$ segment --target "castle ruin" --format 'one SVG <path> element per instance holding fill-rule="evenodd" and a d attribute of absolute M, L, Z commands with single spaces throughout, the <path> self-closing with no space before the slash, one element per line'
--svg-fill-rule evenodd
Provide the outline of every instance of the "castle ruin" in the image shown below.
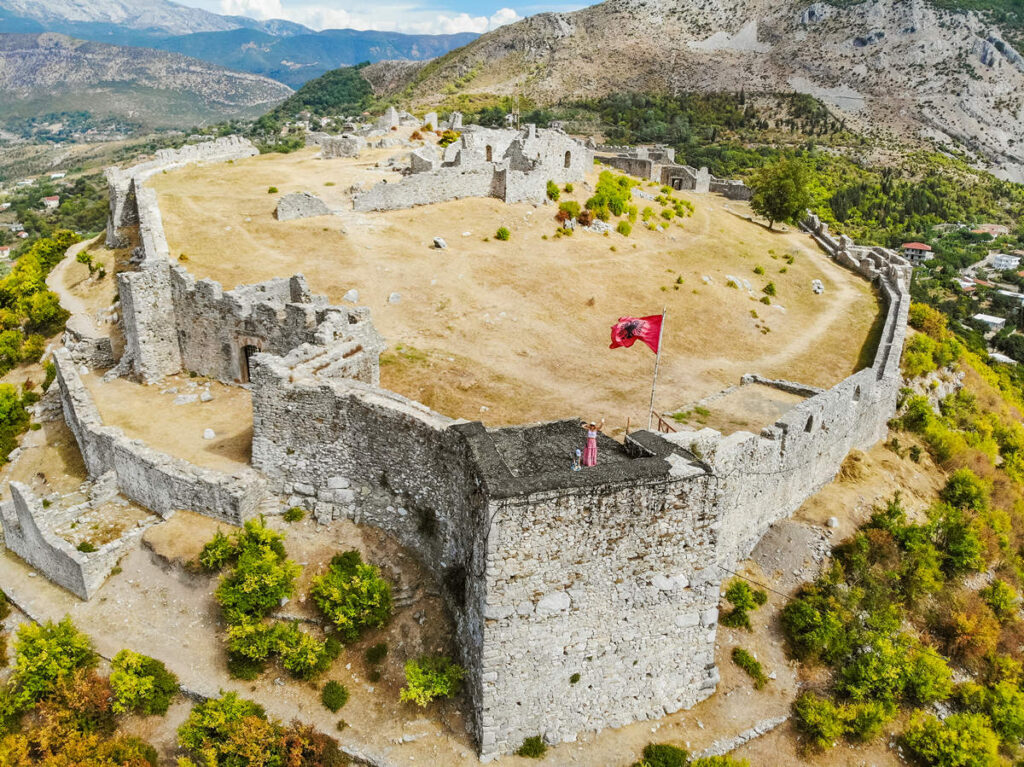
<path fill-rule="evenodd" d="M 209 280 L 197 280 L 169 258 L 156 195 L 143 181 L 159 168 L 245 157 L 256 151 L 235 138 L 187 148 L 127 170 L 111 172 L 108 244 L 137 243 L 137 269 L 117 275 L 125 349 L 115 371 L 150 383 L 183 370 L 252 387 L 253 427 L 252 468 L 233 476 L 191 466 L 125 439 L 116 428 L 102 425 L 78 371 L 88 360 L 63 349 L 54 354 L 61 404 L 92 476 L 109 475 L 123 494 L 162 515 L 181 507 L 238 523 L 254 515 L 265 497 L 277 497 L 280 508 L 301 504 L 323 522 L 343 518 L 382 529 L 408 547 L 435 578 L 454 622 L 469 701 L 470 729 L 483 761 L 515 750 L 526 737 L 541 734 L 550 742 L 573 741 L 579 733 L 667 715 L 709 697 L 719 680 L 714 658 L 720 584 L 730 567 L 747 555 L 765 532 L 834 478 L 850 449 L 866 449 L 881 439 L 896 408 L 909 301 L 910 265 L 883 249 L 855 249 L 810 218 L 807 225 L 826 251 L 876 284 L 886 304 L 883 336 L 871 365 L 800 403 L 758 434 L 634 432 L 622 444 L 602 436 L 600 465 L 572 473 L 565 458 L 580 440 L 577 421 L 500 428 L 456 421 L 379 386 L 379 356 L 385 345 L 365 309 L 330 306 L 324 297 L 312 295 L 301 275 L 228 290 Z M 535 193 L 534 180 L 581 178 L 589 156 L 562 134 L 469 130 L 438 168 L 357 196 L 356 209 L 369 210 L 455 198 L 477 180 L 428 193 L 417 179 L 428 175 L 481 176 L 479 189 L 491 189 L 502 174 L 505 200 Z M 45 511 L 15 494 L 19 520 Z M 65 585 L 68 564 L 63 560 L 43 572 Z M 514 174 L 521 174 L 527 191 L 509 192 Z M 14 533 L 13 513 L 2 514 L 5 536 Z"/>

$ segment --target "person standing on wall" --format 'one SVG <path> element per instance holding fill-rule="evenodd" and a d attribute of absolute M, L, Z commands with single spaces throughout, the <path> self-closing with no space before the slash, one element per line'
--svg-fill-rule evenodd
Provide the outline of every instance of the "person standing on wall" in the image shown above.
<path fill-rule="evenodd" d="M 584 467 L 592 467 L 596 465 L 598 449 L 597 444 L 597 437 L 606 422 L 602 419 L 599 425 L 593 422 L 588 423 L 584 421 L 580 423 L 586 430 L 586 446 L 583 454 L 582 463 Z"/>

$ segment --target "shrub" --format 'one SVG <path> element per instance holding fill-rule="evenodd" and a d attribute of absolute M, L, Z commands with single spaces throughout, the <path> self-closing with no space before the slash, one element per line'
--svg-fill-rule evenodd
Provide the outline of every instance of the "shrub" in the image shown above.
<path fill-rule="evenodd" d="M 569 681 L 571 685 L 577 684 L 581 679 L 581 675 L 579 672 L 575 672 L 569 677 Z"/>
<path fill-rule="evenodd" d="M 438 144 L 441 147 L 446 147 L 456 142 L 461 137 L 461 133 L 451 130 L 445 130 L 441 135 Z"/>
<path fill-rule="evenodd" d="M 733 606 L 732 610 L 721 617 L 722 624 L 730 627 L 750 629 L 749 612 L 764 604 L 767 600 L 767 595 L 764 591 L 752 589 L 746 582 L 740 579 L 735 579 L 726 590 L 725 597 Z"/>
<path fill-rule="evenodd" d="M 642 754 L 643 761 L 650 767 L 687 767 L 689 754 L 685 749 L 669 744 L 655 744 L 651 743 L 644 747 Z"/>
<path fill-rule="evenodd" d="M 52 361 L 48 361 L 43 364 L 44 370 L 44 379 L 41 387 L 44 392 L 46 392 L 52 384 L 56 377 L 56 366 Z"/>
<path fill-rule="evenodd" d="M 998 752 L 998 738 L 989 726 L 987 717 L 976 714 L 954 714 L 941 721 L 934 716 L 919 712 L 912 717 L 903 736 L 903 744 L 911 754 L 923 763 L 937 767 L 995 767 L 1000 764 Z"/>
<path fill-rule="evenodd" d="M 302 520 L 305 516 L 305 511 L 301 507 L 292 507 L 285 511 L 282 517 L 285 522 L 297 522 Z"/>
<path fill-rule="evenodd" d="M 747 673 L 753 680 L 756 689 L 761 689 L 768 683 L 768 678 L 765 674 L 761 663 L 748 652 L 741 647 L 734 647 L 732 653 L 732 658 L 733 662 Z"/>
<path fill-rule="evenodd" d="M 856 740 L 864 742 L 870 741 L 881 733 L 885 725 L 893 716 L 896 709 L 874 701 L 865 701 L 865 702 L 844 706 L 842 710 L 842 715 L 846 725 L 847 735 Z"/>
<path fill-rule="evenodd" d="M 540 735 L 527 737 L 516 751 L 516 755 L 531 758 L 542 758 L 545 754 L 547 750 L 547 746 L 542 737 Z"/>
<path fill-rule="evenodd" d="M 411 133 L 410 138 L 411 141 L 416 141 L 423 140 L 423 134 L 418 130 L 416 130 Z"/>
<path fill-rule="evenodd" d="M 244 619 L 228 627 L 227 644 L 229 653 L 255 661 L 260 662 L 266 660 L 278 647 L 278 631 L 276 625 L 255 620 Z"/>
<path fill-rule="evenodd" d="M 88 541 L 83 541 L 77 545 L 76 549 L 80 552 L 85 553 L 93 553 L 97 551 L 97 549 L 95 545 Z"/>
<path fill-rule="evenodd" d="M 750 767 L 749 761 L 745 759 L 735 759 L 729 756 L 711 756 L 709 757 L 702 757 L 690 762 L 689 767 Z"/>
<path fill-rule="evenodd" d="M 573 193 L 574 189 L 574 187 L 572 183 L 567 183 L 566 185 L 565 183 L 564 191 L 567 193 Z"/>
<path fill-rule="evenodd" d="M 557 184 L 553 181 L 549 180 L 546 187 L 546 192 L 548 199 L 558 202 L 561 192 Z"/>
<path fill-rule="evenodd" d="M 310 594 L 322 612 L 334 625 L 344 641 L 354 641 L 364 629 L 382 627 L 391 616 L 392 602 L 390 585 L 381 576 L 377 567 L 363 563 L 358 551 L 351 551 L 333 558 L 326 574 L 313 578 Z"/>
<path fill-rule="evenodd" d="M 44 624 L 26 623 L 19 627 L 14 645 L 15 659 L 11 680 L 13 691 L 10 702 L 14 711 L 20 710 L 51 695 L 60 681 L 71 677 L 76 671 L 92 668 L 97 661 L 90 638 L 77 630 L 68 616 L 56 623 L 48 621 Z"/>
<path fill-rule="evenodd" d="M 767 296 L 763 296 L 760 300 L 760 302 L 766 305 L 770 305 L 771 301 L 769 297 Z"/>
<path fill-rule="evenodd" d="M 908 655 L 911 643 L 907 637 L 901 634 L 890 636 L 878 634 L 860 646 L 854 656 L 843 664 L 836 681 L 836 690 L 854 701 L 878 701 L 890 706 L 896 705 L 902 697 L 906 688 L 910 671 L 910 662 Z"/>
<path fill-rule="evenodd" d="M 955 470 L 940 493 L 940 498 L 949 505 L 957 509 L 967 509 L 977 511 L 984 511 L 990 506 L 990 487 L 972 471 L 966 468 Z"/>
<path fill-rule="evenodd" d="M 237 679 L 244 681 L 252 681 L 256 679 L 265 671 L 266 665 L 265 661 L 257 660 L 238 654 L 229 652 L 227 662 L 227 669 L 231 677 Z"/>
<path fill-rule="evenodd" d="M 907 697 L 913 702 L 920 705 L 928 705 L 937 701 L 943 701 L 949 698 L 953 690 L 952 673 L 947 663 L 942 657 L 931 651 L 920 649 L 916 654 L 909 670 L 906 687 Z"/>
<path fill-rule="evenodd" d="M 766 272 L 765 271 L 763 267 L 759 265 L 756 265 L 753 270 L 753 272 L 757 275 L 762 275 Z"/>
<path fill-rule="evenodd" d="M 239 556 L 235 569 L 222 578 L 214 596 L 222 608 L 226 619 L 232 625 L 248 618 L 262 618 L 279 605 L 282 599 L 291 597 L 294 591 L 294 582 L 301 569 L 298 565 L 281 557 L 269 548 L 256 547 L 244 549 Z"/>
<path fill-rule="evenodd" d="M 318 639 L 310 634 L 300 630 L 297 621 L 276 625 L 276 651 L 280 656 L 282 666 L 294 676 L 306 680 L 310 680 L 327 670 L 333 659 L 324 641 Z"/>
<path fill-rule="evenodd" d="M 629 208 L 632 198 L 631 188 L 638 183 L 624 175 L 617 175 L 607 171 L 601 171 L 595 190 L 595 194 L 585 202 L 585 206 L 588 210 L 592 210 L 602 220 L 608 220 L 609 214 L 619 216 L 623 215 Z"/>
<path fill-rule="evenodd" d="M 511 236 L 510 230 L 506 227 L 502 226 L 497 231 L 495 235 L 496 239 L 502 241 L 508 241 Z"/>
<path fill-rule="evenodd" d="M 227 563 L 234 560 L 237 554 L 236 546 L 228 536 L 218 529 L 212 539 L 204 545 L 198 557 L 199 564 L 207 571 L 219 571 Z"/>
<path fill-rule="evenodd" d="M 842 737 L 846 730 L 846 724 L 841 708 L 829 699 L 820 697 L 810 692 L 805 692 L 796 701 L 793 707 L 797 729 L 810 739 L 811 746 L 820 750 L 830 749 Z"/>
<path fill-rule="evenodd" d="M 990 585 L 978 593 L 1000 621 L 1005 622 L 1013 618 L 1018 611 L 1017 604 L 1018 596 L 1015 590 L 1004 581 L 997 579 Z"/>
<path fill-rule="evenodd" d="M 411 701 L 422 707 L 426 707 L 434 698 L 451 697 L 457 693 L 465 672 L 462 668 L 445 657 L 435 656 L 424 656 L 416 660 L 410 660 L 405 665 L 406 686 L 400 691 L 400 700 Z"/>
<path fill-rule="evenodd" d="M 619 234 L 628 237 L 633 229 L 628 221 L 623 220 L 618 223 L 616 230 Z"/>
<path fill-rule="evenodd" d="M 0 589 L 0 622 L 9 616 L 11 609 L 9 600 L 4 592 Z"/>
<path fill-rule="evenodd" d="M 270 186 L 267 191 L 268 191 L 268 194 L 274 194 L 279 192 L 278 188 L 275 186 Z"/>
<path fill-rule="evenodd" d="M 168 670 L 162 662 L 153 658 L 124 649 L 113 658 L 110 685 L 115 697 L 111 709 L 116 713 L 134 712 L 144 716 L 163 715 L 167 712 L 170 702 L 178 690 L 178 681 L 176 676 Z"/>
<path fill-rule="evenodd" d="M 568 200 L 559 204 L 559 213 L 563 214 L 564 218 L 560 220 L 566 221 L 573 219 L 580 219 L 581 207 L 578 202 L 572 200 Z"/>
<path fill-rule="evenodd" d="M 578 223 L 582 226 L 589 227 L 594 223 L 595 217 L 592 211 L 584 209 L 580 211 L 577 217 Z"/>
<path fill-rule="evenodd" d="M 769 282 L 763 287 L 762 292 L 768 297 L 773 297 L 777 295 L 776 287 L 773 282 Z"/>
<path fill-rule="evenodd" d="M 368 648 L 365 653 L 365 657 L 368 664 L 372 666 L 382 663 L 388 652 L 388 646 L 386 642 L 380 642 Z"/>
<path fill-rule="evenodd" d="M 323 705 L 334 714 L 338 711 L 347 703 L 349 697 L 349 692 L 345 686 L 336 681 L 332 680 L 326 683 L 322 691 L 321 698 Z"/>

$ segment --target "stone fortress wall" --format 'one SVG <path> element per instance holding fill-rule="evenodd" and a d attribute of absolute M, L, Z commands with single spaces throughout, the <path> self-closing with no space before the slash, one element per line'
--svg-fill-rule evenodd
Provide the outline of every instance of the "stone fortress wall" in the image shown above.
<path fill-rule="evenodd" d="M 140 241 L 139 271 L 118 275 L 126 350 L 119 368 L 147 381 L 187 369 L 235 382 L 247 361 L 253 395 L 253 466 L 287 505 L 304 505 L 323 521 L 343 517 L 384 529 L 412 550 L 436 578 L 453 617 L 470 701 L 471 728 L 484 760 L 514 750 L 526 737 L 542 733 L 549 742 L 572 740 L 581 732 L 664 716 L 712 694 L 719 678 L 713 657 L 722 570 L 747 554 L 762 534 L 835 476 L 850 448 L 867 448 L 883 436 L 901 384 L 899 364 L 906 328 L 910 266 L 888 251 L 861 252 L 819 237 L 831 256 L 875 281 L 886 303 L 885 332 L 872 366 L 797 405 L 761 434 L 700 432 L 667 436 L 638 431 L 621 444 L 602 436 L 600 466 L 571 473 L 568 460 L 582 433 L 575 421 L 496 429 L 453 420 L 379 386 L 377 358 L 384 345 L 364 310 L 339 309 L 310 294 L 301 276 L 225 291 L 170 264 L 155 196 L 129 172 L 124 200 L 111 202 L 113 237 Z M 200 472 L 150 480 L 156 492 L 146 497 L 133 468 L 119 469 L 119 450 L 92 417 L 74 366 L 58 355 L 58 383 L 68 419 L 92 473 L 114 469 L 129 495 L 152 509 L 189 508 L 238 521 L 255 508 L 227 492 L 216 498 Z"/>
<path fill-rule="evenodd" d="M 734 200 L 749 200 L 753 192 L 740 180 L 718 178 L 710 174 L 706 166 L 698 169 L 687 165 L 680 165 L 675 162 L 675 152 L 673 148 L 659 145 L 631 147 L 624 146 L 601 145 L 596 147 L 594 154 L 599 161 L 634 176 L 650 180 L 675 189 L 692 191 L 696 193 L 717 193 Z"/>
<path fill-rule="evenodd" d="M 383 182 L 354 196 L 354 208 L 358 211 L 394 210 L 470 197 L 493 197 L 509 203 L 522 202 L 543 203 L 546 198 L 546 187 L 548 180 L 561 184 L 581 181 L 593 164 L 592 154 L 585 145 L 560 131 L 539 129 L 528 124 L 523 130 L 493 129 L 476 126 L 465 127 L 459 139 L 441 152 L 437 147 L 427 144 L 411 154 L 410 175 L 398 182 Z"/>

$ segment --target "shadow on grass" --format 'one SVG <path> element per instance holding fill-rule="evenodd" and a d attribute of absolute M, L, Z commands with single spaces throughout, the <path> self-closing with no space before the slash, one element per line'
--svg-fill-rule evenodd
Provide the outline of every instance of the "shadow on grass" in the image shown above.
<path fill-rule="evenodd" d="M 876 289 L 873 292 L 880 308 L 862 345 L 853 372 L 859 371 L 872 365 L 881 339 L 885 324 L 887 311 L 878 293 Z"/>

